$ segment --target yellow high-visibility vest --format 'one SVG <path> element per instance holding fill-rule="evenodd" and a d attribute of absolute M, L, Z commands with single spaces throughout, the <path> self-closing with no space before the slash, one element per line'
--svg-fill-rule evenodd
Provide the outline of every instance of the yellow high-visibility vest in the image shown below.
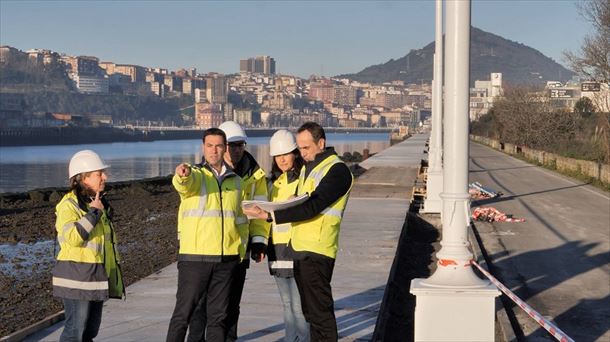
<path fill-rule="evenodd" d="M 327 256 L 334 259 L 337 255 L 340 226 L 344 209 L 345 209 L 351 188 L 350 184 L 350 189 L 340 198 L 313 218 L 305 221 L 296 222 L 292 224 L 291 235 L 291 246 L 296 251 L 307 251 Z M 305 166 L 301 171 L 298 187 L 298 195 L 313 192 L 319 184 L 322 179 L 328 172 L 332 166 L 338 163 L 343 163 L 336 154 L 329 156 L 312 169 L 307 177 L 304 176 L 305 170 Z"/>
<path fill-rule="evenodd" d="M 122 276 L 119 264 L 120 260 L 115 244 L 116 238 L 112 224 L 105 209 L 95 225 L 85 216 L 88 212 L 79 206 L 78 199 L 75 193 L 71 191 L 65 195 L 56 207 L 56 221 L 57 239 L 60 246 L 60 250 L 53 271 L 53 292 L 56 297 L 85 300 L 105 300 L 109 298 L 122 298 L 124 294 L 124 288 Z"/>
<path fill-rule="evenodd" d="M 293 261 L 291 257 L 287 255 L 288 242 L 290 241 L 291 229 L 291 223 L 278 224 L 274 222 L 271 227 L 270 238 L 270 244 L 267 257 L 269 262 L 270 274 L 282 277 L 293 277 Z M 284 201 L 295 195 L 297 191 L 298 178 L 289 183 L 288 173 L 284 172 L 275 180 L 271 186 L 270 195 L 270 201 Z"/>
<path fill-rule="evenodd" d="M 268 196 L 266 176 L 264 170 L 259 167 L 252 175 L 242 178 L 242 189 L 243 193 L 242 198 L 244 200 L 259 200 L 266 201 Z M 270 228 L 270 224 L 264 220 L 256 219 L 251 219 L 246 229 L 242 234 L 252 239 L 252 242 L 259 242 L 267 244 L 267 240 L 269 236 Z"/>
<path fill-rule="evenodd" d="M 270 195 L 270 201 L 275 202 L 288 200 L 291 197 L 297 193 L 298 179 L 291 182 L 288 181 L 288 175 L 285 171 L 274 181 L 272 187 Z M 271 234 L 273 238 L 273 243 L 286 245 L 290 239 L 290 235 L 291 223 L 277 224 L 274 222 L 271 229 Z"/>
<path fill-rule="evenodd" d="M 221 261 L 238 260 L 244 257 L 247 241 L 243 241 L 240 231 L 247 230 L 248 221 L 241 211 L 242 182 L 240 177 L 228 169 L 220 185 L 214 174 L 207 166 L 201 167 L 191 166 L 191 174 L 187 177 L 174 176 L 172 182 L 181 198 L 179 213 L 178 228 L 180 245 L 179 252 L 179 260 L 221 262 Z"/>

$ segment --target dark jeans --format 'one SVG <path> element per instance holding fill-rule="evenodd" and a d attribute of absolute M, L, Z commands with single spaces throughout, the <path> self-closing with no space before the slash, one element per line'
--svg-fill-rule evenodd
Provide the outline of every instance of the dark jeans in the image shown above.
<path fill-rule="evenodd" d="M 324 256 L 308 255 L 303 260 L 294 260 L 294 275 L 300 295 L 303 313 L 308 323 L 310 323 L 310 337 L 312 342 L 324 341 L 325 342 L 338 340 L 337 327 L 334 311 L 334 302 L 330 283 L 331 281 L 335 260 Z"/>
<path fill-rule="evenodd" d="M 244 286 L 248 264 L 242 261 L 235 269 L 234 277 L 232 282 L 227 317 L 225 323 L 228 330 L 225 342 L 233 342 L 237 340 L 237 328 L 240 311 L 240 304 Z M 206 304 L 206 299 L 204 295 L 200 301 L 195 310 L 189 324 L 189 329 L 187 342 L 205 342 L 206 338 L 205 334 L 207 321 Z"/>
<path fill-rule="evenodd" d="M 202 297 L 206 296 L 207 328 L 207 341 L 214 342 L 225 342 L 227 331 L 225 322 L 229 303 L 230 291 L 237 261 L 217 263 L 194 261 L 178 261 L 178 287 L 176 297 L 176 305 L 168 328 L 167 341 L 184 341 L 188 325 L 195 310 Z"/>
<path fill-rule="evenodd" d="M 91 341 L 97 336 L 101 322 L 103 303 L 102 301 L 96 301 L 69 299 L 63 298 L 65 314 L 65 320 L 64 329 L 60 337 L 61 342 Z"/>

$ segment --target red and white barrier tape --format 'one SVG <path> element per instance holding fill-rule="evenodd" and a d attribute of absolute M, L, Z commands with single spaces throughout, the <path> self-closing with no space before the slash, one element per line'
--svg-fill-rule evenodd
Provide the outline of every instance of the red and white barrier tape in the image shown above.
<path fill-rule="evenodd" d="M 476 261 L 472 260 L 472 264 L 476 266 L 482 273 L 504 293 L 510 298 L 541 326 L 560 342 L 573 342 L 575 341 L 571 338 L 560 329 L 542 316 L 525 302 L 518 297 L 501 283 L 493 276 L 479 265 Z"/>

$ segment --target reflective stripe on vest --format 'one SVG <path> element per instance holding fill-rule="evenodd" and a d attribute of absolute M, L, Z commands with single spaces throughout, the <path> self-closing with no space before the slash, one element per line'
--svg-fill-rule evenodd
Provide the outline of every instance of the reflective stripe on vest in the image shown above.
<path fill-rule="evenodd" d="M 273 233 L 286 233 L 290 231 L 291 225 L 290 223 L 283 223 L 285 224 L 273 225 L 272 228 Z"/>
<path fill-rule="evenodd" d="M 317 187 L 325 175 L 332 166 L 338 163 L 342 163 L 342 161 L 340 160 L 332 160 L 326 167 L 326 165 L 322 168 L 318 170 L 312 170 L 307 177 L 309 179 L 313 179 L 314 181 L 314 188 L 318 188 Z M 299 181 L 300 185 L 304 184 L 305 180 L 306 180 L 304 172 L 301 172 L 300 176 L 299 177 Z"/>
<path fill-rule="evenodd" d="M 215 218 L 227 217 L 236 218 L 236 224 L 243 224 L 248 222 L 246 216 L 242 215 L 236 215 L 235 211 L 226 209 L 224 208 L 220 210 L 206 210 L 205 207 L 207 203 L 207 190 L 205 180 L 202 180 L 199 195 L 199 205 L 197 209 L 193 209 L 187 210 L 182 213 L 182 218 L 189 217 L 217 217 Z M 238 193 L 241 193 L 241 182 L 236 182 L 236 188 Z"/>
<path fill-rule="evenodd" d="M 52 277 L 53 285 L 68 288 L 80 290 L 108 290 L 109 286 L 107 280 L 103 281 L 79 281 L 57 277 Z"/>
<path fill-rule="evenodd" d="M 242 214 L 240 206 L 242 191 L 242 183 L 241 178 L 229 170 L 220 184 L 214 173 L 206 167 L 192 168 L 191 179 L 187 181 L 175 176 L 172 182 L 174 186 L 182 196 L 179 212 L 180 255 L 213 260 L 216 258 L 234 256 L 243 256 L 243 240 L 241 232 L 241 225 L 247 223 L 246 217 Z"/>
<path fill-rule="evenodd" d="M 207 201 L 207 191 L 205 179 L 202 179 L 199 194 L 199 204 L 197 209 L 193 209 L 187 210 L 182 213 L 182 217 L 204 217 L 205 205 L 206 207 Z"/>
<path fill-rule="evenodd" d="M 333 208 L 329 207 L 325 209 L 320 213 L 324 215 L 336 217 L 340 219 L 343 217 L 344 210 L 334 209 L 336 208 Z"/>
<path fill-rule="evenodd" d="M 270 261 L 269 263 L 269 267 L 272 269 L 292 269 L 294 264 L 292 260 L 280 260 L 276 261 Z"/>

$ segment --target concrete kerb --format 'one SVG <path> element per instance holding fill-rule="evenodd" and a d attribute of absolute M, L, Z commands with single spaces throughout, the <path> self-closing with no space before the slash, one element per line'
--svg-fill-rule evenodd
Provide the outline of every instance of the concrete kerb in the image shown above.
<path fill-rule="evenodd" d="M 514 342 L 518 341 L 514 330 L 500 295 L 495 299 L 498 310 L 496 312 L 496 322 L 498 323 L 505 342 Z M 468 228 L 468 240 L 471 245 L 475 260 L 484 268 L 491 272 L 489 267 L 487 254 L 484 252 L 484 248 L 481 244 L 480 238 L 477 237 L 476 226 L 472 221 Z"/>
<path fill-rule="evenodd" d="M 27 337 L 41 330 L 51 326 L 65 319 L 64 310 L 46 317 L 44 319 L 26 327 L 11 334 L 0 338 L 0 342 L 15 342 L 24 340 Z"/>

